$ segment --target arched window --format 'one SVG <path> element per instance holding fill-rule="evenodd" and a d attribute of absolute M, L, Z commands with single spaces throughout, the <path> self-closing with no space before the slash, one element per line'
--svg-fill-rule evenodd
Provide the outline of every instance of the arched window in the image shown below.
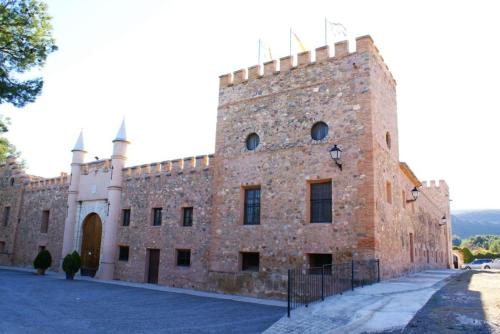
<path fill-rule="evenodd" d="M 15 180 L 13 177 L 10 179 L 10 186 L 14 186 Z"/>
<path fill-rule="evenodd" d="M 314 124 L 311 129 L 311 136 L 313 140 L 321 140 L 325 138 L 327 136 L 328 132 L 328 125 L 325 123 L 320 121 Z"/>
<path fill-rule="evenodd" d="M 246 141 L 246 145 L 247 149 L 251 151 L 256 149 L 259 144 L 260 140 L 259 136 L 256 133 L 252 133 L 247 137 Z"/>
<path fill-rule="evenodd" d="M 389 132 L 386 132 L 386 140 L 387 148 L 390 149 L 391 149 L 391 137 Z"/>

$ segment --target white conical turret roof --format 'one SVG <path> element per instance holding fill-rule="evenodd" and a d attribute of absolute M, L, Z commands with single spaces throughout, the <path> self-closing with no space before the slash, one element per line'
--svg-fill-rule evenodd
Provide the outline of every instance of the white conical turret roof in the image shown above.
<path fill-rule="evenodd" d="M 83 135 L 83 131 L 81 131 L 78 138 L 72 151 L 84 151 L 84 144 Z"/>
<path fill-rule="evenodd" d="M 126 130 L 125 123 L 125 119 L 123 119 L 122 123 L 114 141 L 127 141 Z"/>

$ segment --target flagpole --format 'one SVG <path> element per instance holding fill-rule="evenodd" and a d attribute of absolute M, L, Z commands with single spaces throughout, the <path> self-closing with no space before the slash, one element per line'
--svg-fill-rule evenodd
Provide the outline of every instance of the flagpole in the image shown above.
<path fill-rule="evenodd" d="M 324 25 L 325 33 L 325 45 L 328 45 L 327 32 L 327 18 L 325 17 Z"/>
<path fill-rule="evenodd" d="M 261 48 L 261 39 L 259 39 L 258 44 L 259 42 L 258 47 L 258 63 L 256 64 L 260 65 Z"/>

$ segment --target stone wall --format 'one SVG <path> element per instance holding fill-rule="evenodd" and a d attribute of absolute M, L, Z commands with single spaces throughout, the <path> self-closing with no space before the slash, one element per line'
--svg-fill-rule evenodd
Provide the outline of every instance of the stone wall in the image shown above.
<path fill-rule="evenodd" d="M 201 158 L 196 166 L 190 165 L 188 160 L 181 165 L 180 161 L 174 161 L 172 165 L 162 171 L 144 167 L 142 172 L 127 172 L 124 180 L 122 194 L 122 208 L 131 210 L 130 226 L 120 226 L 118 230 L 118 245 L 129 246 L 129 261 L 116 261 L 115 276 L 118 279 L 142 282 L 146 281 L 147 259 L 147 248 L 160 249 L 160 260 L 159 283 L 171 286 L 204 289 L 207 279 L 208 248 L 210 239 L 210 223 L 212 211 L 212 186 L 213 172 L 208 159 L 214 157 L 208 157 L 203 164 Z M 176 266 L 176 249 L 191 249 L 191 265 L 187 267 Z M 193 221 L 192 226 L 182 226 L 182 207 L 193 207 Z M 161 226 L 152 226 L 152 208 L 162 208 L 162 221 Z M 129 169 L 136 170 L 136 166 Z"/>

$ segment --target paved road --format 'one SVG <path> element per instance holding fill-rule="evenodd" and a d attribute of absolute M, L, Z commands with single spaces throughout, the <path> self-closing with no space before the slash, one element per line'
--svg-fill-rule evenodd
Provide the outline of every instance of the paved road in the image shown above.
<path fill-rule="evenodd" d="M 40 277 L 28 272 L 23 272 L 0 269 L 0 333 L 169 333 L 260 333 L 280 318 L 287 310 L 281 307 L 271 306 L 152 290 L 80 280 L 68 281 L 55 276 Z"/>
<path fill-rule="evenodd" d="M 416 315 L 403 331 L 390 331 L 384 333 L 424 334 L 431 333 L 456 334 L 460 333 L 475 334 L 495 334 L 500 333 L 500 271 L 485 270 L 481 271 L 472 270 L 455 277 L 444 287 L 436 293 Z"/>

